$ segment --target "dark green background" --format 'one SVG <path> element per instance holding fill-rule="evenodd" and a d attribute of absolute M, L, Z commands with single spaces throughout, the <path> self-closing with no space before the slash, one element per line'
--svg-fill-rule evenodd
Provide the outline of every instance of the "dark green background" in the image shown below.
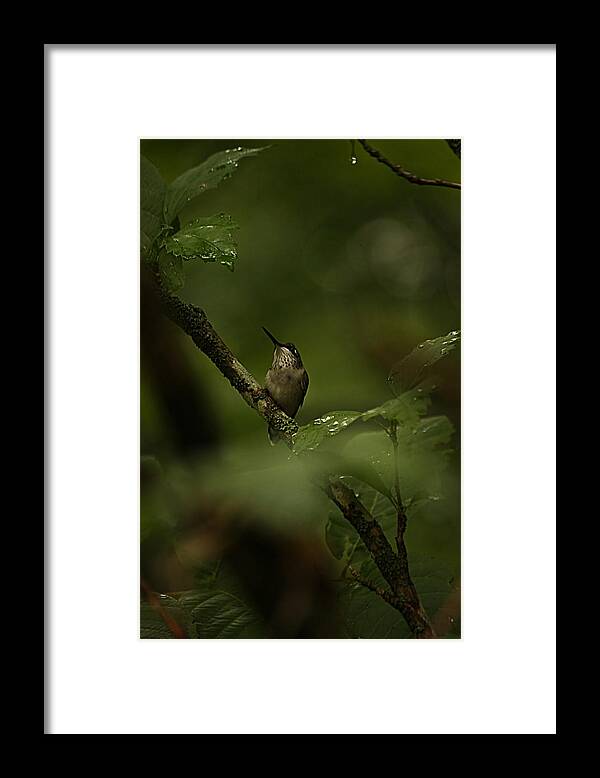
<path fill-rule="evenodd" d="M 186 282 L 178 295 L 201 306 L 223 339 L 261 383 L 271 360 L 271 345 L 260 328 L 264 325 L 280 339 L 296 343 L 310 376 L 310 387 L 297 421 L 302 425 L 330 410 L 367 409 L 391 397 L 385 380 L 392 365 L 422 341 L 460 328 L 460 191 L 412 185 L 367 155 L 357 142 L 355 146 L 356 164 L 351 164 L 352 144 L 347 140 L 227 140 L 141 140 L 141 152 L 156 166 L 167 183 L 214 152 L 226 148 L 271 146 L 256 157 L 242 160 L 232 178 L 192 201 L 180 216 L 182 226 L 193 217 L 226 212 L 241 226 L 237 234 L 239 257 L 233 274 L 221 265 L 185 263 Z M 330 505 L 311 485 L 299 489 L 283 446 L 269 447 L 264 424 L 190 340 L 167 321 L 148 328 L 142 318 L 141 401 L 141 453 L 158 461 L 161 478 L 142 477 L 142 572 L 156 591 L 178 590 L 192 586 L 198 562 L 219 552 L 190 531 L 189 508 L 200 513 L 199 523 L 232 507 L 273 531 L 314 540 L 328 554 L 322 537 Z M 409 553 L 430 554 L 446 562 L 458 578 L 460 571 L 460 354 L 458 349 L 435 370 L 440 379 L 431 412 L 447 414 L 457 429 L 453 456 L 445 480 L 445 499 L 431 504 L 410 523 L 406 537 Z M 443 140 L 369 140 L 388 157 L 419 175 L 460 181 L 460 161 Z M 351 429 L 335 438 L 341 450 L 359 430 Z"/>

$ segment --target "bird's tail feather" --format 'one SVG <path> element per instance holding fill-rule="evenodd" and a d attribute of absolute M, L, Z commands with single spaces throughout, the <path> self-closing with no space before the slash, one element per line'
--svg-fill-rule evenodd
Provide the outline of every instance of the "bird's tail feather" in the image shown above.
<path fill-rule="evenodd" d="M 271 445 L 274 446 L 281 439 L 281 435 L 278 431 L 271 427 L 269 427 L 268 430 L 268 435 Z"/>

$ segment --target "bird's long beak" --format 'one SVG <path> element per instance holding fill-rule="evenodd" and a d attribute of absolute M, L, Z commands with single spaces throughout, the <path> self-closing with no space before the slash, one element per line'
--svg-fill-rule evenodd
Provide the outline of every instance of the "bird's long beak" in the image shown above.
<path fill-rule="evenodd" d="M 278 341 L 265 327 L 261 327 L 273 343 L 274 345 L 278 346 L 282 346 L 283 344 Z"/>

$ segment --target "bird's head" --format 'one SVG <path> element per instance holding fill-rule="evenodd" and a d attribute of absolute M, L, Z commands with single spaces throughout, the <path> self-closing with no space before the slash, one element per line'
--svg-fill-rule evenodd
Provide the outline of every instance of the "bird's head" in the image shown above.
<path fill-rule="evenodd" d="M 273 361 L 272 368 L 282 368 L 287 367 L 302 368 L 303 364 L 300 354 L 295 345 L 291 342 L 283 343 L 279 341 L 263 326 L 263 330 L 273 343 L 274 347 Z"/>

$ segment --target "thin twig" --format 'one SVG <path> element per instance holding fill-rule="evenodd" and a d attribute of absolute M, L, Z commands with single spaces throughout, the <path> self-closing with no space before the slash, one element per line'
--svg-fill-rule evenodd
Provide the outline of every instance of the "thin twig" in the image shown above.
<path fill-rule="evenodd" d="M 390 591 L 376 585 L 370 581 L 362 577 L 356 569 L 349 565 L 348 567 L 348 571 L 355 580 L 363 586 L 376 594 L 394 607 L 397 608 L 400 603 L 398 598 Z"/>
<path fill-rule="evenodd" d="M 389 427 L 388 434 L 392 441 L 394 461 L 394 487 L 396 499 L 397 518 L 396 537 L 397 556 L 399 563 L 399 579 L 404 582 L 407 588 L 414 588 L 410 574 L 408 559 L 408 553 L 404 538 L 407 525 L 407 516 L 405 507 L 401 495 L 400 488 L 399 467 L 397 425 L 396 420 L 392 420 Z M 421 608 L 424 612 L 417 593 L 415 588 L 415 596 Z M 435 634 L 432 626 L 430 625 L 433 633 Z"/>
<path fill-rule="evenodd" d="M 461 184 L 443 179 L 433 179 L 421 177 L 405 169 L 401 165 L 392 162 L 388 159 L 378 150 L 370 146 L 365 140 L 357 139 L 370 156 L 386 166 L 396 174 L 413 184 L 417 185 L 443 187 L 455 189 L 461 189 Z"/>
<path fill-rule="evenodd" d="M 396 541 L 398 553 L 400 553 L 401 546 L 403 545 L 403 539 L 407 524 L 407 517 L 400 491 L 399 466 L 397 428 L 397 420 L 392 420 L 389 427 L 388 434 L 392 442 L 394 459 L 394 488 L 396 500 L 397 518 Z"/>

